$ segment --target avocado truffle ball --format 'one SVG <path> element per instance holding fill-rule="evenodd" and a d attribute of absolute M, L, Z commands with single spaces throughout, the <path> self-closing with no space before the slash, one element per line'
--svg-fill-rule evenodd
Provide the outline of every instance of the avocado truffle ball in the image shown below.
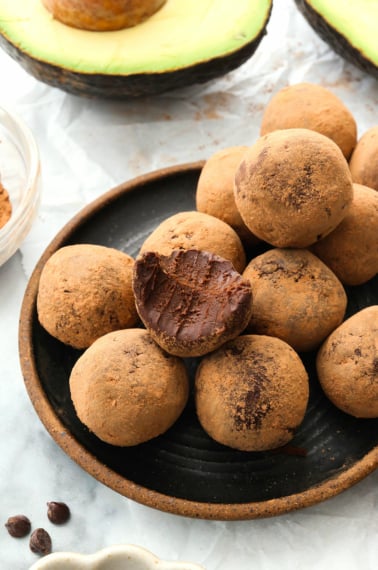
<path fill-rule="evenodd" d="M 378 272 L 378 192 L 371 188 L 354 183 L 354 195 L 351 207 L 345 217 L 333 232 L 312 246 L 311 250 L 334 272 L 344 285 L 361 285 L 375 276 Z"/>
<path fill-rule="evenodd" d="M 132 279 L 134 259 L 128 255 L 116 249 L 92 244 L 76 244 L 63 247 L 55 252 L 47 261 L 41 273 L 37 297 L 37 308 L 39 323 L 54 337 L 66 344 L 78 349 L 88 348 L 98 337 L 114 330 L 133 327 L 138 319 L 132 287 Z"/>
<path fill-rule="evenodd" d="M 262 137 L 248 150 L 236 172 L 235 185 L 235 201 L 240 213 L 246 224 L 252 232 L 263 240 L 276 247 L 308 247 L 332 231 L 341 221 L 346 214 L 352 200 L 353 192 L 352 180 L 348 165 L 338 146 L 330 139 L 316 132 L 305 129 L 287 129 L 272 132 Z"/>
<path fill-rule="evenodd" d="M 275 130 L 293 128 L 306 128 L 327 136 L 337 144 L 348 160 L 357 142 L 357 126 L 354 117 L 341 100 L 332 92 L 320 85 L 304 82 L 285 87 L 276 93 L 271 99 L 265 109 L 259 134 L 264 135 Z"/>
<path fill-rule="evenodd" d="M 168 352 L 182 357 L 199 356 L 210 352 L 241 333 L 250 319 L 252 307 L 251 285 L 236 272 L 231 262 L 210 253 L 193 250 L 174 250 L 170 256 L 163 256 L 153 252 L 146 252 L 135 261 L 133 285 L 137 309 L 144 324 L 156 342 Z"/>
<path fill-rule="evenodd" d="M 318 352 L 316 364 L 319 381 L 326 395 L 333 403 L 337 407 L 348 414 L 360 418 L 378 418 L 378 304 L 361 310 L 342 323 L 325 341 Z"/>
<path fill-rule="evenodd" d="M 168 430 L 182 413 L 188 398 L 188 376 L 184 363 L 178 358 L 167 354 L 158 346 L 145 329 L 125 329 L 109 333 L 98 339 L 87 349 L 74 365 L 69 380 L 70 392 L 76 413 L 83 424 L 101 440 L 115 446 L 134 446 L 154 438 Z"/>
<path fill-rule="evenodd" d="M 298 352 L 314 350 L 342 321 L 346 310 L 347 298 L 344 288 L 332 271 L 314 255 L 305 249 L 271 249 L 251 260 L 243 273 L 243 277 L 251 283 L 253 298 L 253 307 L 252 314 L 247 330 L 254 333 L 270 335 L 284 340 Z"/>
<path fill-rule="evenodd" d="M 246 226 L 241 217 L 235 203 L 234 192 L 234 182 L 236 170 L 239 165 L 244 154 L 248 148 L 247 146 L 236 146 L 223 149 L 212 155 L 205 163 L 202 169 L 198 182 L 196 192 L 196 207 L 198 211 L 214 216 L 222 220 L 231 226 L 239 236 L 245 245 L 251 246 L 260 241 L 255 237 Z"/>
<path fill-rule="evenodd" d="M 365 132 L 359 140 L 349 162 L 352 178 L 354 182 L 370 187 L 378 191 L 378 124 Z"/>
<path fill-rule="evenodd" d="M 164 255 L 169 255 L 174 250 L 179 249 L 186 250 L 190 249 L 206 251 L 213 253 L 230 261 L 238 272 L 242 271 L 246 264 L 246 255 L 241 240 L 234 230 L 228 224 L 213 216 L 201 212 L 191 211 L 185 211 L 173 215 L 161 222 L 157 228 L 150 234 L 142 245 L 139 253 L 154 252 Z"/>
<path fill-rule="evenodd" d="M 287 444 L 293 437 L 305 414 L 309 395 L 308 375 L 299 357 L 293 349 L 283 341 L 277 338 L 255 335 L 242 335 L 203 358 L 197 370 L 195 382 L 195 401 L 198 418 L 203 428 L 211 438 L 224 445 L 243 451 L 261 451 L 276 448 Z"/>

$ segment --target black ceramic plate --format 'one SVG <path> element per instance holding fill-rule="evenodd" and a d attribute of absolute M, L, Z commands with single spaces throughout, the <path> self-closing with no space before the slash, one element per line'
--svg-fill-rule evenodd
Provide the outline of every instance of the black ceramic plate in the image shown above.
<path fill-rule="evenodd" d="M 46 250 L 36 267 L 28 285 L 23 304 L 20 325 L 20 358 L 26 386 L 32 402 L 42 421 L 55 440 L 76 462 L 97 479 L 122 494 L 144 504 L 166 511 L 188 516 L 229 520 L 271 516 L 319 502 L 346 489 L 374 470 L 378 464 L 378 420 L 357 420 L 336 409 L 323 395 L 315 375 L 313 354 L 304 359 L 311 381 L 311 396 L 305 419 L 290 445 L 276 451 L 253 453 L 235 451 L 214 442 L 206 435 L 197 421 L 192 400 L 176 424 L 164 435 L 142 445 L 130 448 L 118 448 L 101 442 L 82 425 L 76 416 L 70 399 L 68 381 L 71 369 L 80 352 L 65 346 L 50 336 L 38 323 L 35 306 L 39 277 L 44 264 L 54 251 L 65 245 L 85 242 L 115 247 L 135 256 L 147 235 L 165 218 L 179 211 L 195 209 L 195 190 L 202 162 L 167 169 L 136 179 L 105 194 L 78 214 L 58 235 Z M 349 289 L 348 316 L 367 305 L 378 304 L 378 278 L 362 286 Z M 193 377 L 197 362 L 195 358 L 186 361 Z"/>

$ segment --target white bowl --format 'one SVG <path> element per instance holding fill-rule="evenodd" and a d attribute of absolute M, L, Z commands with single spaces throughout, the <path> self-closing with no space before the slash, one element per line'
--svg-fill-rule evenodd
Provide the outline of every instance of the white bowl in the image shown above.
<path fill-rule="evenodd" d="M 40 198 L 40 165 L 38 148 L 33 135 L 28 126 L 18 117 L 0 105 L 0 182 L 8 193 L 12 208 L 11 216 L 5 225 L 0 228 L 0 266 L 8 260 L 17 250 L 29 231 L 38 209 Z"/>
<path fill-rule="evenodd" d="M 61 552 L 48 555 L 42 558 L 33 565 L 29 570 L 205 570 L 202 566 L 188 562 L 178 561 L 164 561 L 158 558 L 150 552 L 143 548 L 135 545 L 115 545 L 103 549 L 93 554 L 87 555 L 69 552 Z"/>

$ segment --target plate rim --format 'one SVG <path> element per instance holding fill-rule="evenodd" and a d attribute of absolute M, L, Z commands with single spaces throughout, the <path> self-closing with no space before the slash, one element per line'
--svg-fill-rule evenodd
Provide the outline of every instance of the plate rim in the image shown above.
<path fill-rule="evenodd" d="M 57 416 L 46 396 L 37 371 L 31 339 L 37 292 L 40 274 L 47 260 L 80 225 L 119 197 L 143 185 L 168 177 L 189 172 L 201 171 L 205 161 L 184 163 L 155 170 L 149 173 L 138 176 L 118 185 L 104 193 L 78 211 L 61 229 L 44 250 L 30 277 L 25 290 L 20 312 L 18 338 L 19 359 L 25 386 L 31 402 L 40 420 L 57 445 L 85 471 L 97 480 L 123 496 L 149 507 L 168 513 L 194 518 L 218 520 L 246 520 L 271 517 L 283 514 L 320 503 L 341 493 L 354 485 L 373 472 L 378 466 L 378 445 L 345 470 L 304 491 L 281 497 L 266 500 L 241 503 L 208 503 L 178 498 L 149 489 L 125 478 L 104 464 L 78 441 Z"/>

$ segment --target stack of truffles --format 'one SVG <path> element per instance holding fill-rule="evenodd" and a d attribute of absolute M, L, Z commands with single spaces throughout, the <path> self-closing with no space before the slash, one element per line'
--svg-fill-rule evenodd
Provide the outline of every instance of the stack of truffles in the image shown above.
<path fill-rule="evenodd" d="M 263 113 L 260 136 L 252 146 L 226 147 L 206 160 L 196 188 L 196 210 L 180 212 L 161 222 L 145 240 L 135 260 L 126 253 L 104 246 L 84 244 L 66 246 L 55 252 L 42 269 L 37 300 L 39 322 L 51 335 L 67 345 L 84 350 L 72 370 L 69 381 L 71 397 L 79 419 L 100 439 L 115 446 L 134 446 L 161 435 L 173 425 L 186 407 L 190 391 L 186 359 L 198 359 L 194 384 L 195 410 L 200 423 L 209 436 L 225 446 L 246 451 L 263 451 L 285 446 L 294 436 L 305 416 L 309 395 L 309 377 L 302 360 L 303 353 L 314 352 L 318 379 L 327 397 L 345 413 L 364 418 L 378 417 L 378 306 L 368 306 L 346 319 L 347 289 L 363 284 L 378 274 L 378 127 L 373 127 L 357 141 L 357 126 L 351 113 L 335 95 L 321 86 L 304 83 L 285 88 L 274 95 Z"/>

